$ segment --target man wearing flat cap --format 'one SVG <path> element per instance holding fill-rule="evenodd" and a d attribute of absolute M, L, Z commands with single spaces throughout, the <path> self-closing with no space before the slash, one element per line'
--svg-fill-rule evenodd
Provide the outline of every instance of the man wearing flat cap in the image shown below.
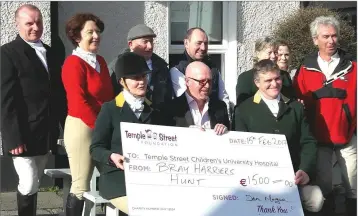
<path fill-rule="evenodd" d="M 114 100 L 104 103 L 97 118 L 93 132 L 92 141 L 90 148 L 91 155 L 100 173 L 99 188 L 100 195 L 111 202 L 114 206 L 124 213 L 128 214 L 127 202 L 123 164 L 124 157 L 122 148 L 120 122 L 129 122 L 145 124 L 164 125 L 170 125 L 169 119 L 158 110 L 152 109 L 150 100 L 146 99 L 147 83 L 147 74 L 151 72 L 148 67 L 146 62 L 143 57 L 132 52 L 126 52 L 119 57 L 115 65 L 115 72 L 118 82 L 122 86 L 123 90 Z"/>
<path fill-rule="evenodd" d="M 116 94 L 122 91 L 122 86 L 118 85 L 116 75 L 114 72 L 116 63 L 118 58 L 124 53 L 133 52 L 141 56 L 145 59 L 147 65 L 151 72 L 147 74 L 148 88 L 147 94 L 147 98 L 152 102 L 153 108 L 158 109 L 163 109 L 164 105 L 171 101 L 173 94 L 173 90 L 168 65 L 166 61 L 154 53 L 153 52 L 154 47 L 153 40 L 156 36 L 153 30 L 149 27 L 143 24 L 140 24 L 133 27 L 129 30 L 127 38 L 128 44 L 128 48 L 124 50 L 124 52 L 117 57 L 109 64 L 109 68 L 115 93 Z"/>

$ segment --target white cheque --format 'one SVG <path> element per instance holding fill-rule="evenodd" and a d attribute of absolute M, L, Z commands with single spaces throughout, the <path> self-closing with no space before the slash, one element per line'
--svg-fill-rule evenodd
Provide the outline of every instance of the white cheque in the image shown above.
<path fill-rule="evenodd" d="M 285 137 L 284 135 L 276 135 L 255 133 L 233 132 L 218 136 L 211 129 L 204 132 L 194 128 L 169 127 L 129 123 L 121 123 L 121 130 L 123 153 L 128 160 L 125 164 L 125 176 L 128 201 L 129 215 L 134 216 L 246 216 L 266 215 L 275 216 L 281 215 L 304 216 L 297 187 L 294 183 L 294 173 Z"/>

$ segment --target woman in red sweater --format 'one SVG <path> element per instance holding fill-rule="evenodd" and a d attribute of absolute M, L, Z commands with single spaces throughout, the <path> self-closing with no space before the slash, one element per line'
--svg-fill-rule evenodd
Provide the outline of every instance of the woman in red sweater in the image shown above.
<path fill-rule="evenodd" d="M 66 216 L 77 216 L 82 214 L 83 204 L 84 204 L 83 193 L 90 190 L 89 183 L 94 169 L 94 165 L 90 155 L 89 149 L 91 142 L 92 131 L 95 121 L 103 103 L 112 100 L 114 97 L 113 89 L 108 69 L 105 61 L 103 57 L 96 54 L 100 41 L 100 34 L 104 29 L 104 24 L 97 16 L 87 13 L 79 13 L 69 19 L 66 25 L 66 32 L 67 36 L 75 47 L 72 54 L 66 59 L 62 69 L 62 78 L 66 92 L 68 107 L 68 115 L 65 122 L 64 139 L 66 149 L 68 156 L 71 171 L 72 181 L 71 189 L 67 199 Z"/>

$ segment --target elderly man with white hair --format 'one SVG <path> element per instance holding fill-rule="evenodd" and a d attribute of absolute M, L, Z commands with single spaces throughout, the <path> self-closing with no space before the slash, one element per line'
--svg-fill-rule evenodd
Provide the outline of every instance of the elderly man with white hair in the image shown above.
<path fill-rule="evenodd" d="M 313 134 L 318 142 L 317 167 L 317 183 L 320 187 L 326 199 L 323 209 L 325 216 L 329 216 L 334 214 L 334 197 L 332 191 L 332 156 L 335 154 L 342 171 L 342 179 L 345 187 L 346 195 L 346 208 L 348 216 L 357 216 L 357 209 L 356 192 L 357 186 L 357 140 L 356 135 L 357 113 L 357 69 L 356 60 L 350 55 L 338 47 L 338 43 L 340 34 L 340 25 L 337 19 L 332 17 L 319 16 L 310 25 L 311 34 L 314 44 L 318 48 L 318 52 L 306 57 L 302 65 L 298 71 L 294 80 L 294 85 L 298 98 L 303 99 L 305 104 L 307 117 Z"/>

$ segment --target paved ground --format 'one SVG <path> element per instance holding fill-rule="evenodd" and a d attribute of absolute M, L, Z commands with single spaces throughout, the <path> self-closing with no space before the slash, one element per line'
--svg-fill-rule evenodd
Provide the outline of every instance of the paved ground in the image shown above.
<path fill-rule="evenodd" d="M 38 196 L 37 215 L 38 216 L 48 216 L 52 215 L 60 216 L 63 211 L 63 206 L 62 208 L 63 203 L 62 198 L 62 193 L 57 194 L 54 192 L 39 192 Z M 3 216 L 17 216 L 17 211 L 16 192 L 8 192 L 4 193 L 1 193 L 0 210 L 0 215 Z M 97 212 L 98 216 L 103 216 L 104 212 L 102 211 L 100 206 L 97 207 Z"/>
<path fill-rule="evenodd" d="M 62 212 L 62 198 L 55 193 L 53 192 L 40 192 L 38 195 L 38 209 L 37 214 L 40 215 L 55 215 Z M 13 216 L 17 215 L 17 209 L 16 192 L 9 192 L 5 193 L 1 193 L 1 216 Z"/>

